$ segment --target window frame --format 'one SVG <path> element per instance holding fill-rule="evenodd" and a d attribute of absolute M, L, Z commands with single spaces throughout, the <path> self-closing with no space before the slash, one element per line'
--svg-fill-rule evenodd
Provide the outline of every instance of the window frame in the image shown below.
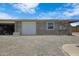
<path fill-rule="evenodd" d="M 54 22 L 47 22 L 47 30 L 54 30 Z M 48 23 L 53 23 L 53 28 L 51 29 L 48 28 L 49 24 L 48 26 Z"/>

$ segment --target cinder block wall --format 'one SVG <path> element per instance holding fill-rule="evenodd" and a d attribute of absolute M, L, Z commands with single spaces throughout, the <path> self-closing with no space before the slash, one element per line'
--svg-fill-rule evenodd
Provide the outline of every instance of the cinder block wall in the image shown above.
<path fill-rule="evenodd" d="M 37 21 L 36 24 L 36 31 L 38 35 L 71 35 L 72 33 L 71 27 L 69 23 L 61 22 L 56 21 L 52 21 L 55 25 L 54 27 L 54 30 L 47 30 L 47 22 L 51 22 L 49 21 Z M 58 30 L 60 26 L 55 24 L 58 24 L 60 23 L 63 23 L 62 27 L 63 25 L 63 28 L 67 28 L 64 30 Z M 55 27 L 57 29 L 56 31 L 55 29 Z"/>
<path fill-rule="evenodd" d="M 66 28 L 67 26 L 67 33 L 68 35 L 72 35 L 72 25 L 71 27 L 70 23 L 67 23 Z"/>
<path fill-rule="evenodd" d="M 75 26 L 77 27 L 72 27 L 72 32 L 79 32 L 79 26 Z"/>
<path fill-rule="evenodd" d="M 56 21 L 36 21 L 36 35 L 72 35 L 72 28 L 69 23 Z M 15 32 L 20 32 L 20 36 L 22 33 L 22 21 L 15 21 Z M 54 24 L 54 30 L 48 30 L 47 27 L 47 23 L 49 22 L 53 22 Z M 63 23 L 62 27 L 66 29 L 61 30 L 63 29 L 60 30 L 59 27 L 60 29 L 60 25 L 57 25 Z"/>

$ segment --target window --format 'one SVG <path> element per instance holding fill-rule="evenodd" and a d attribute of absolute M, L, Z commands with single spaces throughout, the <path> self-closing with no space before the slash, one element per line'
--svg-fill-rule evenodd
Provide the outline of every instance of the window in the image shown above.
<path fill-rule="evenodd" d="M 53 29 L 53 23 L 52 22 L 48 22 L 48 29 L 51 29 L 49 30 Z"/>
<path fill-rule="evenodd" d="M 61 30 L 65 30 L 66 29 L 64 25 L 64 23 L 60 23 L 59 26 L 60 31 Z"/>

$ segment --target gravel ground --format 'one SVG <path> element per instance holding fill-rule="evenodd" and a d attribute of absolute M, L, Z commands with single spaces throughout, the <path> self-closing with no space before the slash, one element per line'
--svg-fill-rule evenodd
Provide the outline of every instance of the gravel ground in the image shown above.
<path fill-rule="evenodd" d="M 54 36 L 50 35 L 51 36 L 47 35 L 42 35 L 44 36 L 0 36 L 0 56 L 64 56 L 63 52 L 62 51 L 62 46 L 65 44 L 70 44 L 74 43 L 75 44 L 79 43 L 79 36 L 63 36 L 65 35 L 61 36 L 62 35 L 58 36 Z"/>

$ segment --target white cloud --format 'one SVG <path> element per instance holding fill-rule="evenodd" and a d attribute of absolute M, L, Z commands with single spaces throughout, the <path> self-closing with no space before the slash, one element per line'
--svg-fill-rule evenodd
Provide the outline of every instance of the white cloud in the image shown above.
<path fill-rule="evenodd" d="M 75 23 L 73 24 L 69 24 L 72 26 L 77 26 L 77 24 Z"/>
<path fill-rule="evenodd" d="M 79 15 L 79 4 L 70 4 L 72 7 L 72 9 L 69 9 L 64 12 L 64 15 L 69 16 L 67 17 L 71 17 L 74 16 Z"/>
<path fill-rule="evenodd" d="M 75 26 L 79 25 L 79 22 L 75 22 L 70 24 L 72 25 L 70 26 Z"/>
<path fill-rule="evenodd" d="M 57 10 L 51 11 L 46 12 L 48 13 L 41 12 L 37 18 L 42 19 L 42 18 L 45 19 L 73 19 L 73 16 L 75 16 L 79 15 L 79 4 L 78 3 L 76 4 L 71 3 L 73 4 L 68 3 L 70 4 L 65 4 L 63 8 L 62 7 L 55 9 Z M 69 9 L 65 8 L 69 6 L 73 7 L 71 8 L 67 8 Z"/>
<path fill-rule="evenodd" d="M 15 19 L 17 18 L 13 16 L 6 13 L 0 12 L 0 19 Z"/>
<path fill-rule="evenodd" d="M 56 11 L 49 11 L 51 12 L 43 13 L 45 12 L 40 13 L 37 17 L 39 19 L 65 19 L 70 17 L 65 16 L 62 12 Z"/>
<path fill-rule="evenodd" d="M 16 3 L 18 4 L 13 4 L 13 7 L 17 9 L 18 11 L 26 13 L 27 12 L 32 14 L 36 12 L 35 8 L 36 10 L 36 7 L 40 4 L 38 3 Z"/>

